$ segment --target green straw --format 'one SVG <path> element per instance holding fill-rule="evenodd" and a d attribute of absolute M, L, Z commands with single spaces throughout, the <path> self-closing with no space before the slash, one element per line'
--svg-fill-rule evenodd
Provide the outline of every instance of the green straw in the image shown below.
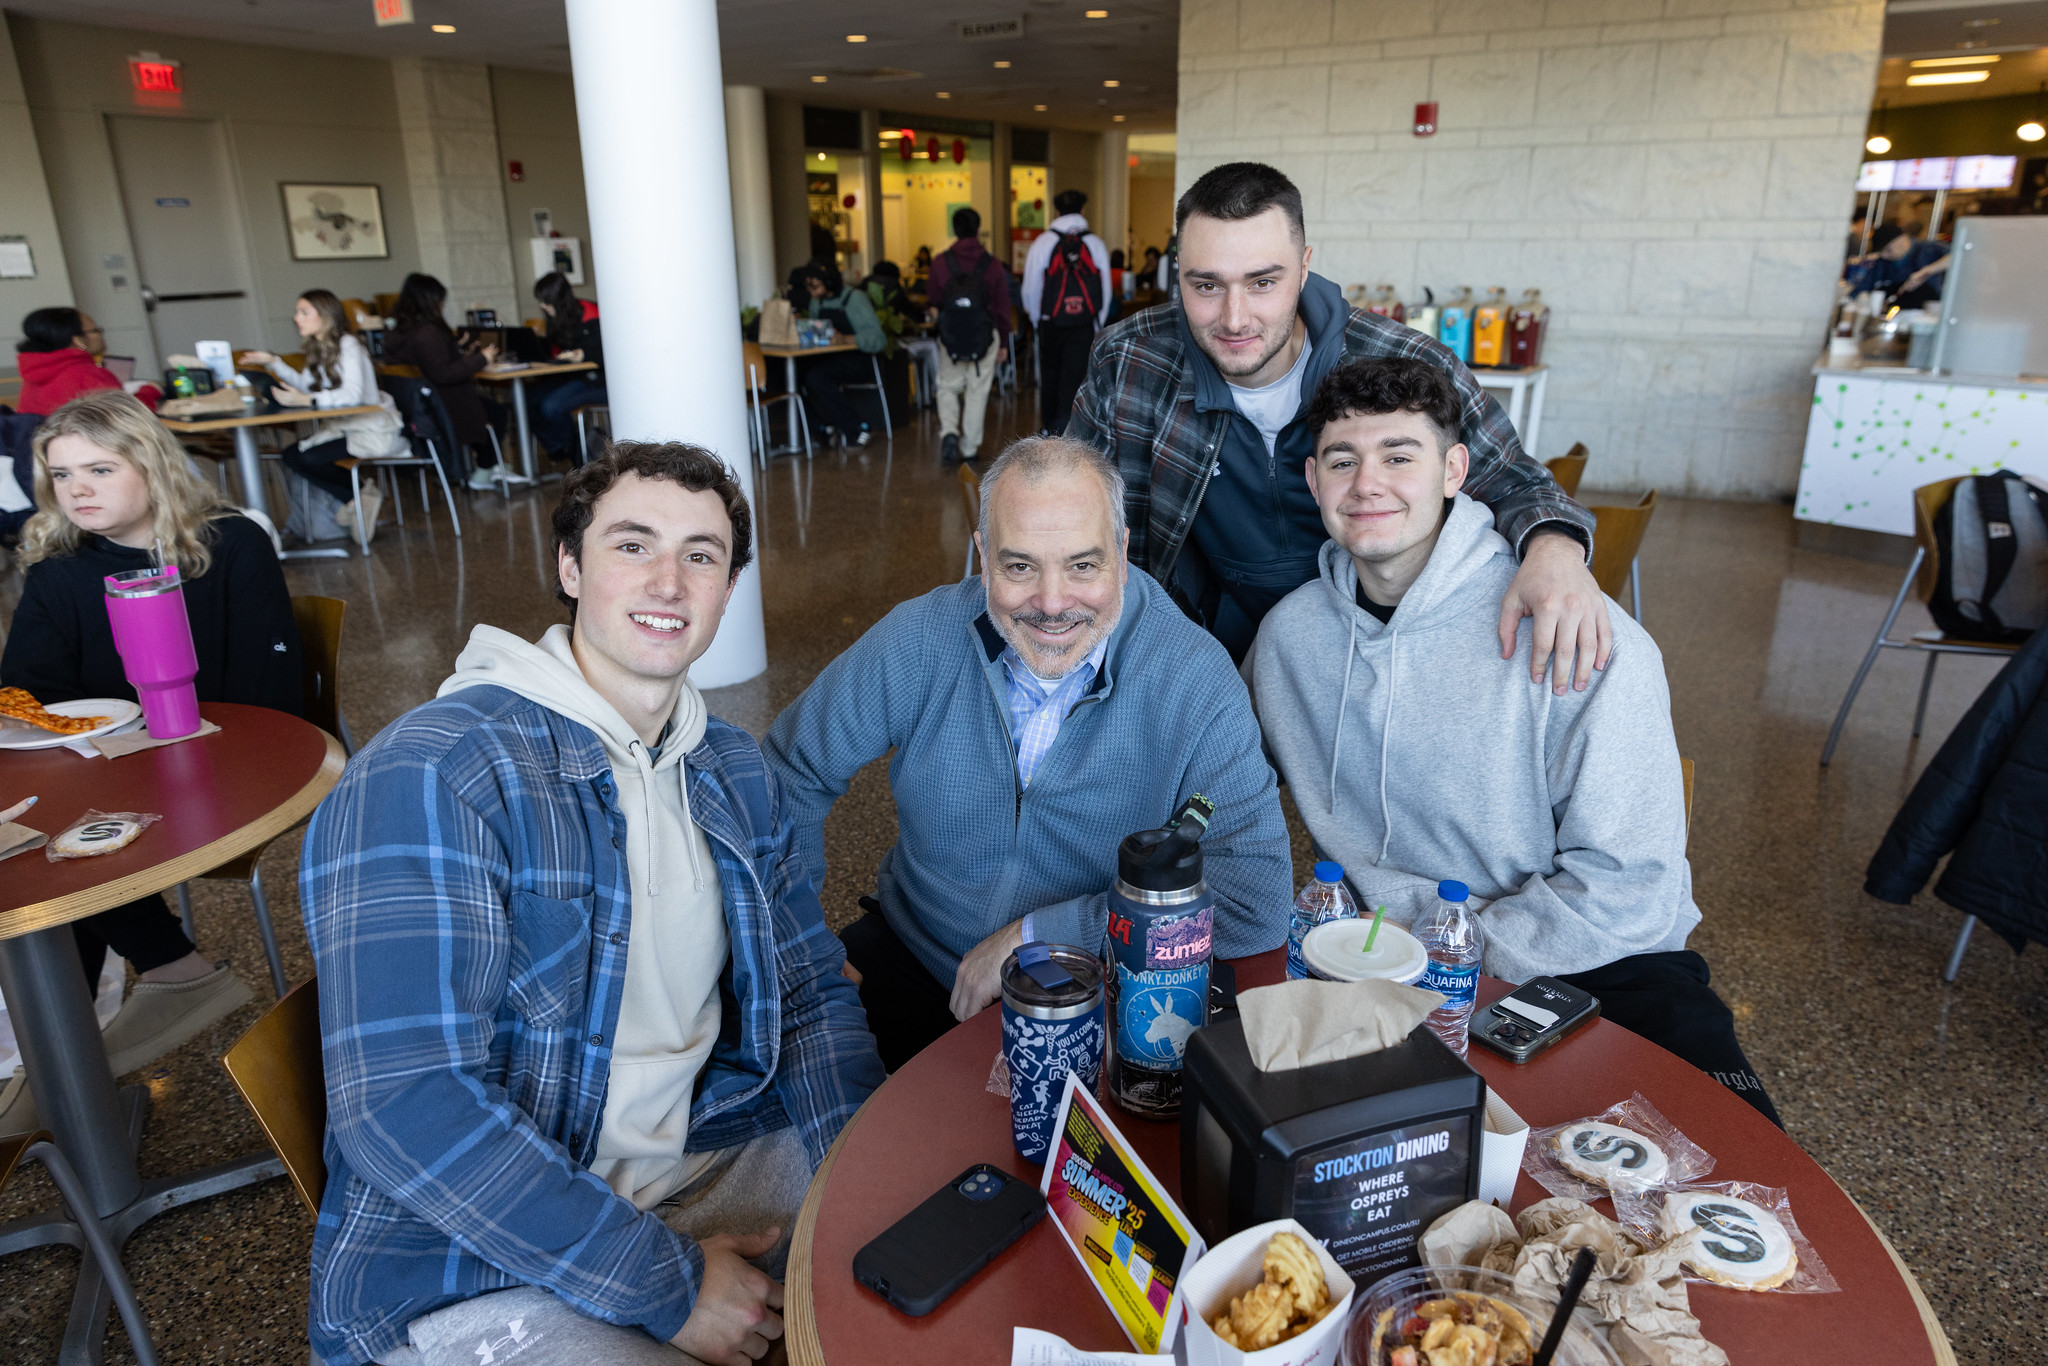
<path fill-rule="evenodd" d="M 1385 914 L 1385 905 L 1379 905 L 1376 910 L 1368 936 L 1362 951 L 1368 953 L 1372 951 L 1377 934 Z"/>

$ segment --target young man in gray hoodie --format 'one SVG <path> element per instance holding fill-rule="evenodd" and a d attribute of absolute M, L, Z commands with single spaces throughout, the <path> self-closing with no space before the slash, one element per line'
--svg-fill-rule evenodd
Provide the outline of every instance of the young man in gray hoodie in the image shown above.
<path fill-rule="evenodd" d="M 1307 418 L 1316 443 L 1304 470 L 1332 539 L 1321 547 L 1318 579 L 1292 592 L 1265 618 L 1245 667 L 1268 746 L 1320 851 L 1341 863 L 1361 902 L 1407 924 L 1434 908 L 1439 879 L 1463 880 L 1483 906 L 1484 972 L 1518 983 L 1548 974 L 1598 996 L 1605 1016 L 1693 1062 L 1776 1122 L 1776 1113 L 1736 1040 L 1731 1013 L 1711 989 L 1706 962 L 1684 944 L 1701 917 L 1692 896 L 1681 771 L 1661 657 L 1648 633 L 1616 609 L 1613 654 L 1585 691 L 1532 689 L 1498 665 L 1497 606 L 1518 565 L 1487 508 L 1460 492 L 1468 469 L 1457 390 L 1442 369 L 1421 359 L 1388 357 L 1346 362 L 1318 387 Z M 1532 626 L 1518 628 L 1517 653 L 1527 660 Z"/>

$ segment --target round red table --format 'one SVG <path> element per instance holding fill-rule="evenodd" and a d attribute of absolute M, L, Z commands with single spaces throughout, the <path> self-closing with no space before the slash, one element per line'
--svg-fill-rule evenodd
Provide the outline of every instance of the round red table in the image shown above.
<path fill-rule="evenodd" d="M 852 1280 L 854 1253 L 952 1176 L 975 1162 L 989 1162 L 1036 1184 L 1041 1169 L 1018 1158 L 1011 1144 L 1008 1101 L 985 1090 L 1000 1043 L 1000 1010 L 990 1009 L 959 1026 L 891 1077 L 845 1130 L 811 1187 L 794 1235 L 787 1282 L 789 1356 L 795 1366 L 879 1366 L 907 1361 L 1007 1362 L 1015 1325 L 1055 1332 L 1083 1351 L 1132 1350 L 1120 1328 L 1050 1224 L 1035 1228 L 933 1313 L 921 1319 L 900 1314 Z M 1718 1160 L 1709 1180 L 1747 1179 L 1787 1189 L 1800 1226 L 1843 1291 L 1824 1295 L 1759 1294 L 1693 1284 L 1689 1300 L 1708 1337 L 1736 1361 L 1952 1366 L 1954 1356 L 1910 1274 L 1849 1196 L 1795 1143 L 1714 1080 L 1640 1037 L 1602 1019 L 1521 1067 L 1474 1046 L 1469 1061 L 1532 1128 L 1595 1114 L 1637 1090 Z M 1111 1115 L 1163 1184 L 1178 1188 L 1179 1123 L 1139 1120 L 1110 1105 Z M 1284 970 L 1283 953 L 1276 951 L 1236 964 L 1242 988 L 1278 981 Z M 1516 1210 L 1549 1195 L 1524 1172 L 1514 1192 Z M 1505 994 L 1508 984 L 1483 978 L 1481 1004 Z"/>
<path fill-rule="evenodd" d="M 163 817 L 122 850 L 90 858 L 51 862 L 40 849 L 0 862 L 0 979 L 42 1120 L 81 1177 L 105 1232 L 117 1249 L 138 1226 L 171 1208 L 282 1173 L 281 1163 L 268 1152 L 175 1177 L 141 1180 L 134 1161 L 149 1094 L 143 1085 L 116 1089 L 69 923 L 176 885 L 260 847 L 307 817 L 338 781 L 345 760 L 338 740 L 299 718 L 263 707 L 202 703 L 202 715 L 222 729 L 217 733 L 116 758 L 85 757 L 61 747 L 32 751 L 0 751 L 0 807 L 34 794 L 40 799 L 23 821 L 53 836 L 89 810 L 153 812 Z M 82 1258 L 63 1354 L 65 1361 L 98 1361 L 109 1296 L 93 1258 Z M 0 1255 L 54 1242 L 84 1248 L 82 1231 L 60 1210 L 0 1225 Z"/>

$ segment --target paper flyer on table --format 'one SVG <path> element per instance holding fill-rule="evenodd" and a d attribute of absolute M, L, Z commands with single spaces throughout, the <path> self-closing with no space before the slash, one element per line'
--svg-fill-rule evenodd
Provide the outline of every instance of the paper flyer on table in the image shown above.
<path fill-rule="evenodd" d="M 1011 1366 L 1171 1366 L 1175 1358 L 1169 1354 L 1152 1355 L 1121 1352 L 1084 1352 L 1053 1333 L 1019 1326 L 1013 1329 L 1013 1346 Z"/>
<path fill-rule="evenodd" d="M 1178 1322 L 1182 1272 L 1201 1255 L 1203 1244 L 1173 1200 L 1096 1103 L 1069 1072 L 1055 1127 L 1057 1141 L 1047 1160 L 1041 1185 L 1055 1225 L 1138 1350 L 1155 1354 L 1171 1349 Z"/>

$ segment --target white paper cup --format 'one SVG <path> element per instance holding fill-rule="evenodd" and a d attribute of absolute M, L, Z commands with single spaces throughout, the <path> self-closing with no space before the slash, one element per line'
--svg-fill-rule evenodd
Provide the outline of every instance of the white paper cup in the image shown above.
<path fill-rule="evenodd" d="M 1184 1275 L 1181 1287 L 1187 1320 L 1184 1330 L 1188 1366 L 1336 1366 L 1351 1308 L 1354 1283 L 1313 1235 L 1292 1218 L 1262 1223 L 1235 1234 L 1204 1254 Z M 1317 1252 L 1327 1281 L 1333 1308 L 1315 1325 L 1300 1335 L 1259 1351 L 1247 1352 L 1223 1342 L 1209 1326 L 1214 1319 L 1228 1311 L 1231 1299 L 1243 1294 L 1263 1279 L 1262 1263 L 1270 1238 L 1282 1231 L 1294 1233 Z"/>
<path fill-rule="evenodd" d="M 1383 919 L 1375 937 L 1370 919 L 1339 919 L 1315 926 L 1303 939 L 1302 958 L 1311 975 L 1324 980 L 1351 981 L 1382 979 L 1408 984 L 1420 981 L 1430 964 L 1425 949 L 1409 931 Z M 1369 937 L 1374 942 L 1370 952 L 1365 946 Z"/>

